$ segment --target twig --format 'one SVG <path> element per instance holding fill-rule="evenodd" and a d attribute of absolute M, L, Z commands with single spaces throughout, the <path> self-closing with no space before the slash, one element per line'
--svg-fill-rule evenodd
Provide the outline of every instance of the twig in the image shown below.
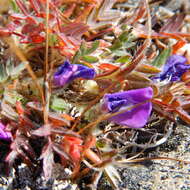
<path fill-rule="evenodd" d="M 151 20 L 151 16 L 150 12 L 149 1 L 147 0 L 145 0 L 145 2 L 147 13 L 147 18 L 148 32 L 147 38 L 148 42 L 148 48 L 150 46 L 151 42 L 152 27 Z"/>
<path fill-rule="evenodd" d="M 170 160 L 184 163 L 185 164 L 190 164 L 190 161 L 181 160 L 176 158 L 164 157 L 151 157 L 153 158 L 143 157 L 145 158 L 140 158 L 132 160 L 124 159 L 120 161 L 118 161 L 116 162 L 121 164 L 130 163 L 136 163 L 145 161 L 150 160 Z"/>
<path fill-rule="evenodd" d="M 45 100 L 45 104 L 43 105 L 44 117 L 44 123 L 47 124 L 48 122 L 49 105 L 50 97 L 49 80 L 48 73 L 49 69 L 48 56 L 49 58 L 48 52 L 49 54 L 49 0 L 47 0 L 46 3 L 46 21 L 45 19 L 46 25 L 46 44 L 45 55 L 44 72 L 44 90 Z"/>
<path fill-rule="evenodd" d="M 167 132 L 164 136 L 164 137 L 159 140 L 155 143 L 138 144 L 133 142 L 132 143 L 128 142 L 124 145 L 134 146 L 145 149 L 152 148 L 156 147 L 166 142 L 168 138 L 171 134 L 173 131 L 173 125 L 169 125 L 168 131 Z M 169 123 L 168 121 L 167 123 Z"/>

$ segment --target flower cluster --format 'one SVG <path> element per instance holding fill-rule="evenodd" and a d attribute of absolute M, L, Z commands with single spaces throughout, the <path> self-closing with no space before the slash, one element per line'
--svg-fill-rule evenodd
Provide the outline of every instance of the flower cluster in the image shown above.
<path fill-rule="evenodd" d="M 111 119 L 109 120 L 122 125 L 126 125 L 130 127 L 135 128 L 143 127 L 146 123 L 150 115 L 152 108 L 152 104 L 149 100 L 152 98 L 153 94 L 152 88 L 148 87 L 148 88 L 132 90 L 111 94 L 106 94 L 103 99 L 103 107 L 102 107 L 104 111 L 113 113 L 118 111 L 122 111 L 124 109 L 130 109 L 122 113 L 110 118 Z M 95 77 L 95 70 L 82 65 L 72 64 L 69 63 L 69 61 L 65 61 L 64 64 L 59 67 L 57 72 L 54 75 L 54 84 L 57 86 L 63 86 L 77 78 L 91 79 Z M 131 109 L 130 108 L 131 106 L 137 106 Z"/>

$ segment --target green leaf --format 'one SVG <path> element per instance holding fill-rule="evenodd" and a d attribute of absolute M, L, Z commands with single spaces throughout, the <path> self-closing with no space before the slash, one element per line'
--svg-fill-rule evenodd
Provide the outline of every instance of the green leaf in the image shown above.
<path fill-rule="evenodd" d="M 99 59 L 97 57 L 85 55 L 85 56 L 82 57 L 83 60 L 89 63 L 95 63 L 99 61 Z"/>
<path fill-rule="evenodd" d="M 116 40 L 116 42 L 110 47 L 109 48 L 111 51 L 115 51 L 121 48 L 122 47 L 122 43 L 118 40 Z"/>
<path fill-rule="evenodd" d="M 4 64 L 1 63 L 0 66 L 0 83 L 1 83 L 5 82 L 8 78 L 8 75 L 5 68 Z"/>
<path fill-rule="evenodd" d="M 118 38 L 122 43 L 130 43 L 136 39 L 136 38 L 132 33 L 128 31 L 124 31 Z"/>
<path fill-rule="evenodd" d="M 97 140 L 96 145 L 96 147 L 100 148 L 100 149 L 105 147 L 106 146 L 106 142 L 102 139 L 98 139 L 100 140 Z"/>
<path fill-rule="evenodd" d="M 14 65 L 12 60 L 11 59 L 11 58 L 7 60 L 6 65 L 6 71 L 9 76 L 10 76 L 12 72 L 14 69 Z"/>
<path fill-rule="evenodd" d="M 118 38 L 120 41 L 125 42 L 128 40 L 129 34 L 127 31 L 124 31 Z"/>
<path fill-rule="evenodd" d="M 18 77 L 19 74 L 25 69 L 27 64 L 29 63 L 27 62 L 22 62 L 22 63 L 15 67 L 11 73 L 11 78 L 14 79 L 17 77 Z"/>
<path fill-rule="evenodd" d="M 123 45 L 126 49 L 128 49 L 133 47 L 137 44 L 135 42 L 128 42 Z"/>
<path fill-rule="evenodd" d="M 85 55 L 86 51 L 86 46 L 84 42 L 82 42 L 82 43 L 79 50 L 77 51 L 73 58 L 72 63 L 72 64 L 76 64 L 79 60 L 81 57 L 81 56 Z"/>
<path fill-rule="evenodd" d="M 131 60 L 130 56 L 123 56 L 119 58 L 114 62 L 122 63 L 126 63 L 131 61 Z"/>
<path fill-rule="evenodd" d="M 163 50 L 155 59 L 152 63 L 153 66 L 156 66 L 160 68 L 163 64 L 165 64 L 167 59 L 171 54 L 171 48 L 166 48 L 168 49 Z"/>
<path fill-rule="evenodd" d="M 55 98 L 57 97 L 53 98 L 52 104 L 51 105 L 51 109 L 55 110 L 56 111 L 65 111 L 67 108 L 67 104 L 63 99 L 59 98 Z"/>
<path fill-rule="evenodd" d="M 85 43 L 83 41 L 82 43 L 79 50 L 81 55 L 86 55 L 86 52 L 87 48 Z"/>
<path fill-rule="evenodd" d="M 93 41 L 92 47 L 88 49 L 87 49 L 85 54 L 88 55 L 94 52 L 99 46 L 100 42 L 99 41 L 95 41 L 94 43 Z"/>
<path fill-rule="evenodd" d="M 57 39 L 58 40 L 56 35 L 54 34 L 49 34 L 49 46 L 53 46 L 57 43 Z"/>
<path fill-rule="evenodd" d="M 15 13 L 19 13 L 20 11 L 15 1 L 16 0 L 12 0 L 10 1 L 11 7 Z"/>
<path fill-rule="evenodd" d="M 129 29 L 129 25 L 127 24 L 123 24 L 121 27 L 122 30 L 124 31 Z"/>
<path fill-rule="evenodd" d="M 4 93 L 4 100 L 9 103 L 13 105 L 15 105 L 17 101 L 23 101 L 24 103 L 24 97 L 16 92 L 17 91 L 12 91 L 6 90 Z"/>
<path fill-rule="evenodd" d="M 113 52 L 113 55 L 118 56 L 125 56 L 126 55 L 126 51 L 124 50 L 117 50 Z"/>
<path fill-rule="evenodd" d="M 72 63 L 72 64 L 76 64 L 80 58 L 81 56 L 81 55 L 80 51 L 77 51 L 73 58 Z"/>

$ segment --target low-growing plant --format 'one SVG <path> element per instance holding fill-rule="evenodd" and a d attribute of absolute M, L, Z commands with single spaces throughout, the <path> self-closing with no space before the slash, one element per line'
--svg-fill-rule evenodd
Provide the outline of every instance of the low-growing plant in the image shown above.
<path fill-rule="evenodd" d="M 1 110 L 0 139 L 10 141 L 10 149 L 7 153 L 6 161 L 13 167 L 16 159 L 21 159 L 30 167 L 41 164 L 46 181 L 51 179 L 55 163 L 60 163 L 63 168 L 67 168 L 72 172 L 68 179 L 78 181 L 91 170 L 93 181 L 91 185 L 93 189 L 97 188 L 98 182 L 104 172 L 113 187 L 118 189 L 118 182 L 121 180 L 116 168 L 123 164 L 145 160 L 150 158 L 140 158 L 145 150 L 156 147 L 167 141 L 173 130 L 173 124 L 177 122 L 178 118 L 189 124 L 190 116 L 188 112 L 190 107 L 189 72 L 190 68 L 186 54 L 180 55 L 179 50 L 188 42 L 189 34 L 181 32 L 182 23 L 185 18 L 185 14 L 176 14 L 163 23 L 160 29 L 156 30 L 150 18 L 151 5 L 146 0 L 142 0 L 137 7 L 126 10 L 123 2 L 113 0 L 109 1 L 79 0 L 81 1 L 69 0 L 65 1 L 57 0 L 11 0 L 12 8 L 9 13 L 9 18 L 6 24 L 0 28 L 1 45 L 0 66 Z M 143 127 L 148 139 L 137 142 L 137 134 L 139 129 Z M 137 147 L 136 152 L 130 152 L 132 147 Z M 163 157 L 152 159 L 167 159 Z M 120 10 L 117 5 L 124 7 Z"/>

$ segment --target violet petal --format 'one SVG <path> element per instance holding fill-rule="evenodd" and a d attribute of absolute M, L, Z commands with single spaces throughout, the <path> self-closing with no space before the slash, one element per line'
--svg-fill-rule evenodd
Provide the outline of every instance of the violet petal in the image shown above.
<path fill-rule="evenodd" d="M 147 103 L 137 106 L 139 107 L 134 108 L 129 111 L 127 111 L 121 114 L 116 115 L 109 119 L 111 121 L 121 125 L 125 125 L 132 128 L 140 128 L 144 126 L 147 122 L 151 112 L 152 108 L 152 103 L 148 102 Z"/>
<path fill-rule="evenodd" d="M 5 132 L 5 127 L 0 121 L 0 139 L 6 140 L 10 140 L 12 137 L 11 133 L 6 131 Z"/>
<path fill-rule="evenodd" d="M 73 75 L 71 78 L 71 80 L 75 79 L 76 78 L 93 79 L 94 78 L 96 73 L 95 74 L 95 70 L 86 66 L 78 64 L 77 66 L 77 70 Z"/>
<path fill-rule="evenodd" d="M 136 107 L 126 111 L 126 112 L 119 114 L 110 118 L 109 117 L 109 121 L 115 122 L 115 123 L 123 125 L 126 125 L 132 128 L 138 128 L 143 127 L 146 123 L 151 113 L 152 107 L 152 103 L 150 102 L 144 102 L 151 99 L 153 95 L 153 91 L 152 88 L 149 87 L 145 88 L 133 90 L 132 90 L 111 94 L 106 94 L 103 98 L 103 103 L 102 107 L 103 111 L 114 113 L 114 112 L 121 111 L 136 105 L 137 104 L 141 104 Z"/>
<path fill-rule="evenodd" d="M 176 55 L 171 55 L 167 60 L 166 64 L 165 64 L 162 72 L 152 79 L 159 79 L 160 81 L 164 80 L 168 80 L 173 82 L 174 81 L 178 81 L 180 80 L 182 75 L 188 70 L 190 69 L 190 65 L 186 64 L 187 60 L 184 56 Z"/>
<path fill-rule="evenodd" d="M 70 64 L 69 61 L 65 61 L 64 64 L 59 67 L 57 72 L 54 75 L 54 84 L 57 86 L 63 86 L 67 83 L 68 83 L 77 78 L 89 79 L 93 79 L 95 77 L 95 73 L 96 74 L 94 69 L 90 68 L 87 67 L 79 64 Z"/>
<path fill-rule="evenodd" d="M 67 61 L 65 61 L 64 64 L 59 67 L 57 72 L 54 75 L 54 84 L 57 86 L 63 86 L 67 83 L 68 83 L 71 77 L 76 70 L 77 72 L 77 67 L 76 65 L 72 65 Z"/>

